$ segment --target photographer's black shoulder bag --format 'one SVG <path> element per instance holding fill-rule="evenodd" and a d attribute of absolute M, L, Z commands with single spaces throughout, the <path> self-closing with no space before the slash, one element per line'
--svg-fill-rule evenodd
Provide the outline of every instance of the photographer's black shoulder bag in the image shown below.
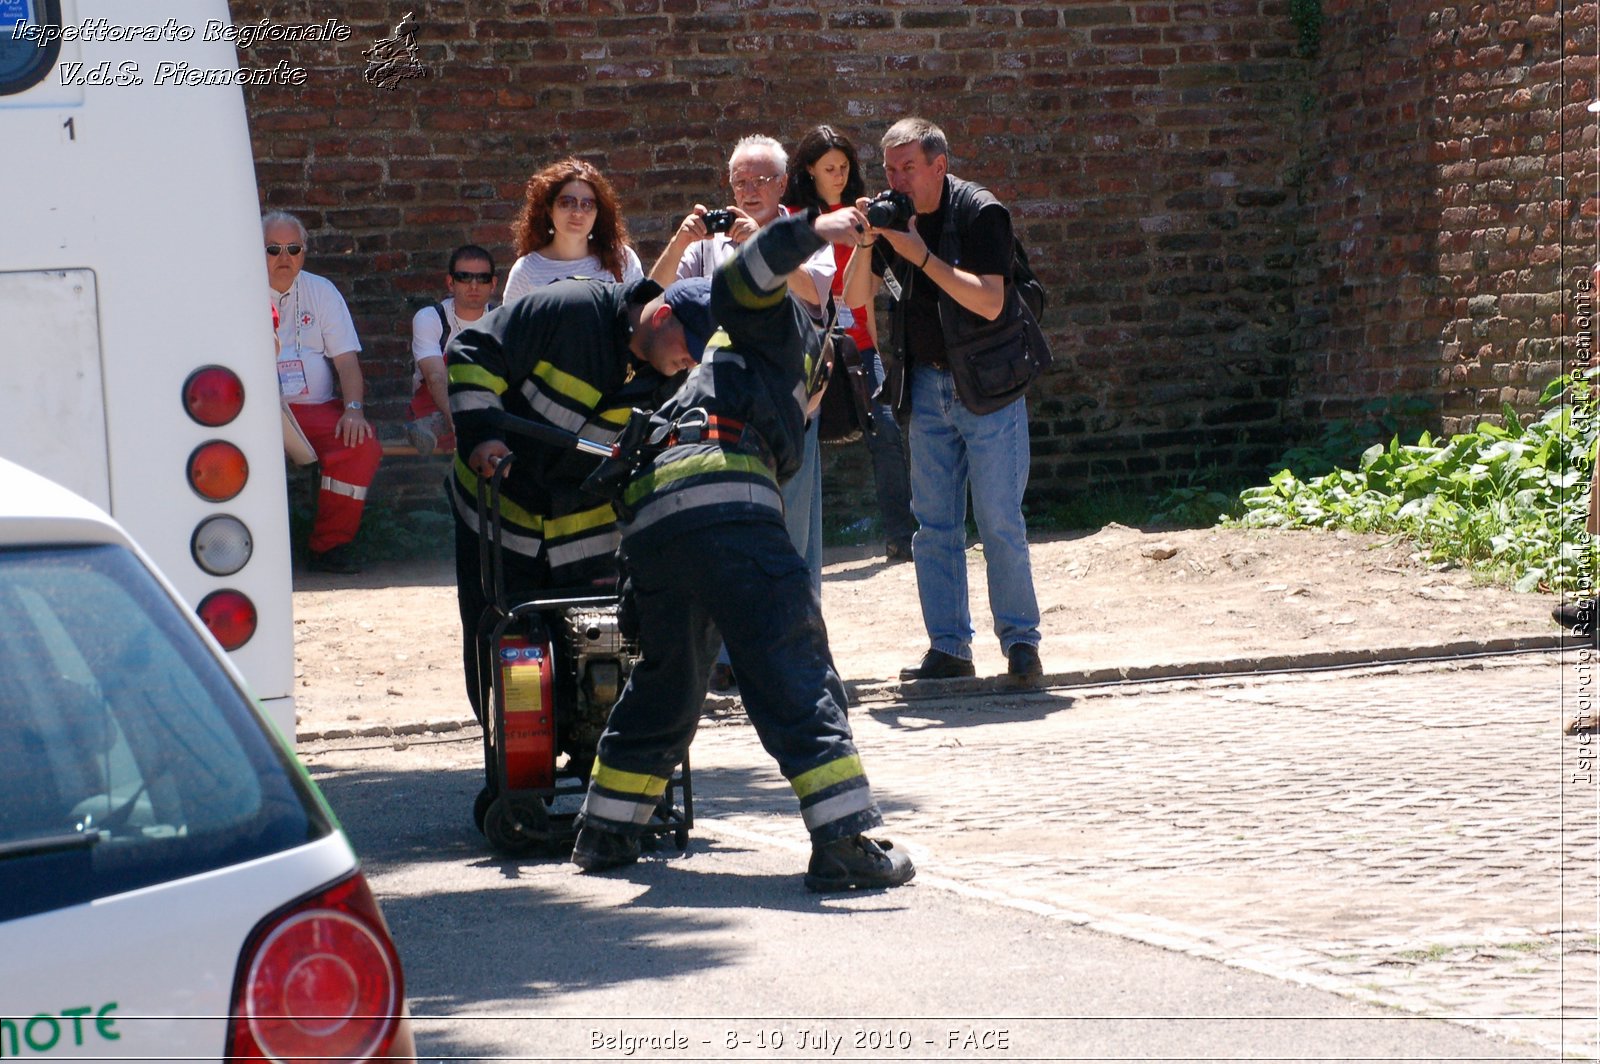
<path fill-rule="evenodd" d="M 1001 409 L 1023 395 L 1032 381 L 1054 362 L 1040 327 L 1034 305 L 1042 313 L 1045 292 L 1030 268 L 1019 241 L 1013 236 L 1012 279 L 1005 285 L 1005 303 L 997 318 L 974 326 L 969 324 L 975 316 L 961 310 L 945 293 L 940 296 L 941 317 L 945 320 L 946 356 L 959 399 L 970 412 L 982 415 Z M 946 262 L 959 263 L 960 234 L 974 218 L 979 207 L 978 193 L 986 190 L 967 182 L 955 181 L 951 197 L 951 216 L 941 235 L 939 254 Z"/>
<path fill-rule="evenodd" d="M 836 325 L 830 333 L 834 356 L 830 379 L 819 409 L 819 440 L 823 443 L 851 443 L 876 431 L 870 410 L 870 400 L 867 374 L 856 343 L 845 330 Z"/>

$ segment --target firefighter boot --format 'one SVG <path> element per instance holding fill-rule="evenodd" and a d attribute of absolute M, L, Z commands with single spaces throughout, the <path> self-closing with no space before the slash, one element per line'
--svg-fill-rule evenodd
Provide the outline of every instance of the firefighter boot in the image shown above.
<path fill-rule="evenodd" d="M 636 862 L 641 854 L 641 844 L 638 838 L 596 826 L 585 822 L 581 826 L 575 840 L 571 860 L 584 872 L 596 872 L 624 866 Z"/>
<path fill-rule="evenodd" d="M 806 887 L 815 892 L 830 892 L 864 888 L 884 888 L 902 885 L 913 878 L 915 870 L 909 856 L 895 848 L 889 840 L 872 840 L 863 835 L 853 835 L 814 847 L 808 871 L 804 880 Z"/>

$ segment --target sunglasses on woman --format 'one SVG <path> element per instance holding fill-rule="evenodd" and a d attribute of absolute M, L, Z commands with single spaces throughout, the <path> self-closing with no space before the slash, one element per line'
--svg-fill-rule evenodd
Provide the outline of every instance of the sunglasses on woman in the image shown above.
<path fill-rule="evenodd" d="M 556 207 L 568 211 L 580 211 L 584 213 L 594 212 L 597 208 L 596 200 L 587 197 L 581 198 L 570 195 L 561 195 L 554 201 Z"/>
<path fill-rule="evenodd" d="M 269 244 L 265 245 L 265 250 L 267 255 L 275 257 L 286 251 L 291 256 L 297 256 L 301 254 L 304 249 L 304 245 L 297 243 L 284 245 L 282 244 Z"/>

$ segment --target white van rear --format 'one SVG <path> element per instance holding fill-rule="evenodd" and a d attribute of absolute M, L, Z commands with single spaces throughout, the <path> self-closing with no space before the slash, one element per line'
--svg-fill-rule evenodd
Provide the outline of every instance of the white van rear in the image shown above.
<path fill-rule="evenodd" d="M 0 137 L 9 159 L 0 172 L 0 201 L 8 206 L 0 249 L 0 452 L 109 510 L 145 547 L 226 649 L 286 736 L 293 736 L 291 574 L 281 429 L 256 183 L 242 91 L 236 84 L 192 84 L 159 73 L 172 68 L 224 72 L 238 68 L 233 43 L 206 39 L 208 22 L 231 23 L 225 0 L 128 4 L 107 0 L 0 0 Z"/>

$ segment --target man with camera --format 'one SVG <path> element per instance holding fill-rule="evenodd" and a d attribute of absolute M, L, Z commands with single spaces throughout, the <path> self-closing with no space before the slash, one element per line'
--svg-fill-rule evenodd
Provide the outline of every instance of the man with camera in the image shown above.
<path fill-rule="evenodd" d="M 787 186 L 788 155 L 778 140 L 753 134 L 738 141 L 729 159 L 729 180 L 735 204 L 722 210 L 710 210 L 698 203 L 684 219 L 651 270 L 650 277 L 665 288 L 675 280 L 696 277 L 709 278 L 736 255 L 740 247 L 765 226 L 790 212 L 780 203 Z M 799 473 L 784 486 L 785 520 L 793 542 L 810 569 L 813 585 L 820 593 L 822 558 L 820 449 L 817 422 L 813 418 L 807 433 L 804 462 Z M 830 247 L 823 248 L 786 276 L 789 291 L 799 298 L 817 324 L 823 323 L 837 264 Z M 725 656 L 719 656 L 712 677 L 712 690 L 726 691 L 737 683 Z"/>
<path fill-rule="evenodd" d="M 919 526 L 912 543 L 920 600 L 930 646 L 919 665 L 901 671 L 902 679 L 918 680 L 973 676 L 972 628 L 967 591 L 965 525 L 968 489 L 983 547 L 994 626 L 1013 681 L 1037 683 L 1044 675 L 1038 652 L 1040 615 L 1034 590 L 1022 502 L 1029 471 L 1029 439 L 1025 400 L 1021 394 L 1001 407 L 974 412 L 952 376 L 952 360 L 1006 310 L 1014 250 L 1009 212 L 990 192 L 948 174 L 948 144 L 941 129 L 923 118 L 906 118 L 894 124 L 880 141 L 890 193 L 859 203 L 871 225 L 847 268 L 844 300 L 852 306 L 868 305 L 882 286 L 893 298 L 890 348 L 897 353 L 904 371 L 890 401 L 899 417 L 908 416 L 912 509 Z M 870 272 L 858 259 L 871 255 Z"/>

